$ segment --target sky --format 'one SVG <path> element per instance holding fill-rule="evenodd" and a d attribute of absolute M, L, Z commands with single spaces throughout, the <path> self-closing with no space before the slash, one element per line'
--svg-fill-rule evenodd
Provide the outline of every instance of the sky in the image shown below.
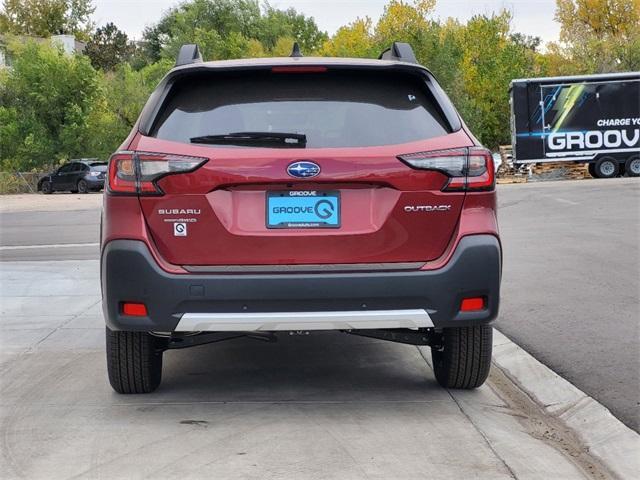
<path fill-rule="evenodd" d="M 555 9 L 555 0 L 438 0 L 434 15 L 440 18 L 455 17 L 464 22 L 475 14 L 486 14 L 505 8 L 513 13 L 513 30 L 521 33 L 541 37 L 544 42 L 557 41 L 559 33 L 559 25 L 553 20 Z M 270 0 L 270 6 L 283 9 L 293 7 L 298 11 L 314 18 L 320 29 L 332 34 L 340 27 L 360 17 L 369 16 L 375 23 L 382 13 L 387 0 Z M 99 27 L 108 22 L 113 22 L 132 39 L 140 39 L 145 26 L 151 25 L 160 19 L 164 11 L 178 4 L 181 0 L 94 0 L 96 7 L 93 19 Z"/>

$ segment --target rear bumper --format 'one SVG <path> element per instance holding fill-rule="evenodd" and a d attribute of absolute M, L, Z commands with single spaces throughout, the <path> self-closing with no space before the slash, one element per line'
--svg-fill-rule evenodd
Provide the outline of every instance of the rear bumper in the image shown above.
<path fill-rule="evenodd" d="M 92 190 L 99 190 L 104 188 L 104 184 L 105 180 L 104 178 L 101 178 L 89 176 L 86 176 L 83 178 L 87 184 L 89 189 Z"/>
<path fill-rule="evenodd" d="M 204 330 L 215 331 L 244 330 L 298 330 L 315 329 L 444 327 L 465 326 L 490 323 L 498 314 L 501 268 L 501 248 L 498 239 L 491 235 L 473 235 L 462 238 L 448 263 L 440 269 L 391 272 L 340 273 L 217 274 L 170 274 L 160 268 L 144 242 L 133 240 L 113 240 L 104 246 L 101 258 L 103 309 L 107 325 L 114 330 L 156 331 L 160 332 Z M 148 317 L 130 317 L 121 314 L 121 302 L 144 302 L 149 313 Z M 458 312 L 462 298 L 478 296 L 486 297 L 486 309 L 474 312 Z"/>

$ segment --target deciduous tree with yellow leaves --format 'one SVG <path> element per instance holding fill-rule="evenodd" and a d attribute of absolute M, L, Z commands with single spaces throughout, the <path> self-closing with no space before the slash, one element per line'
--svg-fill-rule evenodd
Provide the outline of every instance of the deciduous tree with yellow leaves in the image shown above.
<path fill-rule="evenodd" d="M 640 0 L 557 0 L 556 20 L 561 24 L 560 40 L 565 48 L 567 55 L 582 73 L 590 73 L 635 70 L 640 70 Z"/>

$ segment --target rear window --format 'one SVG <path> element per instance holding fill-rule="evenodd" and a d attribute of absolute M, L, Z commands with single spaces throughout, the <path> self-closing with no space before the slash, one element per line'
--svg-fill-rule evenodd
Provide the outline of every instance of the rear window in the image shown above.
<path fill-rule="evenodd" d="M 285 74 L 265 72 L 253 72 L 240 75 L 206 75 L 184 79 L 176 84 L 155 121 L 151 135 L 161 139 L 189 143 L 195 137 L 243 132 L 273 132 L 305 134 L 308 148 L 327 147 L 359 147 L 398 144 L 449 134 L 451 130 L 422 79 L 408 75 L 363 71 L 359 72 L 338 72 Z"/>

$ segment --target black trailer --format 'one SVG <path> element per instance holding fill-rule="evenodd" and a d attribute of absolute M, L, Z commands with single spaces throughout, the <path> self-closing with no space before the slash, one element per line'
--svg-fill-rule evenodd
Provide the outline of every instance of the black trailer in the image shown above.
<path fill-rule="evenodd" d="M 630 176 L 640 176 L 640 72 L 582 76 L 538 78 L 513 80 L 510 87 L 511 125 L 514 164 L 553 162 L 589 162 L 589 173 L 596 177 L 609 178 L 625 173 Z"/>

